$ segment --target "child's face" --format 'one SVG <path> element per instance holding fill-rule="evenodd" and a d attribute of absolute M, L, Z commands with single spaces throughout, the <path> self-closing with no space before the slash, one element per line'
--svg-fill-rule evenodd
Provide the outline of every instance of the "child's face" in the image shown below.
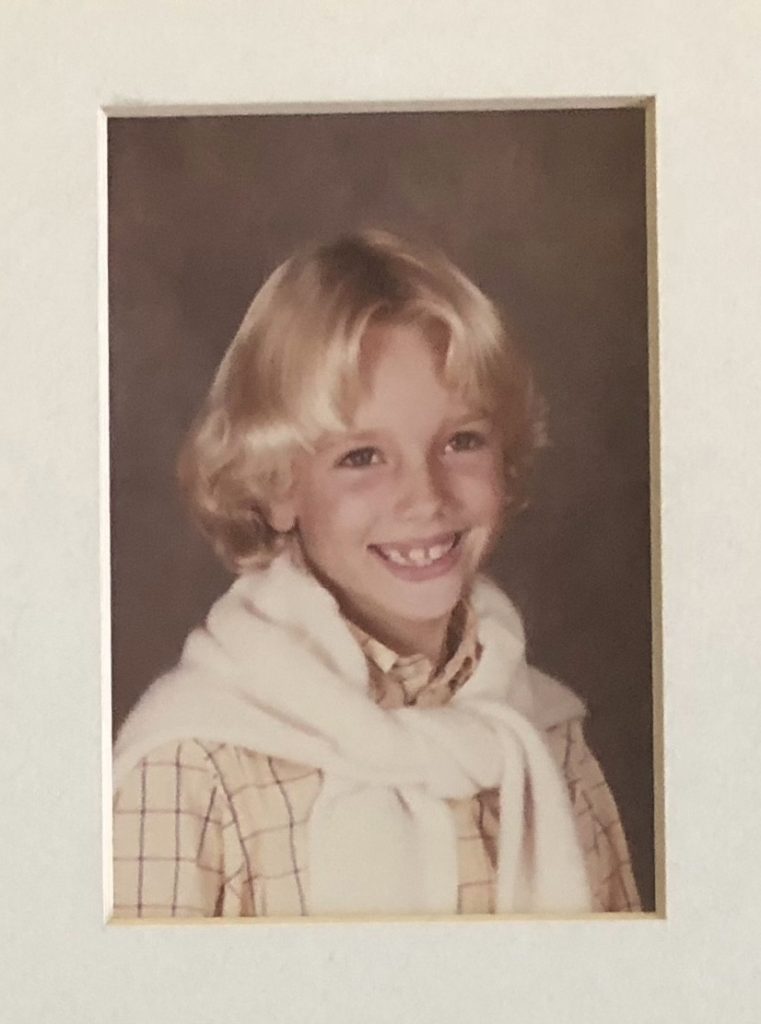
<path fill-rule="evenodd" d="M 302 455 L 296 462 L 293 493 L 272 508 L 273 526 L 284 531 L 297 524 L 305 554 L 312 567 L 338 598 L 346 614 L 372 634 L 403 652 L 440 645 L 450 614 L 480 565 L 498 530 L 504 504 L 502 455 L 494 426 L 444 385 L 438 373 L 439 358 L 417 325 L 374 327 L 373 346 L 365 346 L 362 369 L 369 386 L 358 406 L 350 432 L 325 436 L 314 453 Z"/>

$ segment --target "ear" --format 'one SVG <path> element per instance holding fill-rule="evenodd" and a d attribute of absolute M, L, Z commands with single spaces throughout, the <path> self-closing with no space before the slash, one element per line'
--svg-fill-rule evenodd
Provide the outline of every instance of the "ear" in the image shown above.
<path fill-rule="evenodd" d="M 291 496 L 285 496 L 270 503 L 268 514 L 268 521 L 273 529 L 280 533 L 288 533 L 293 529 L 296 523 L 296 517 L 295 502 Z"/>

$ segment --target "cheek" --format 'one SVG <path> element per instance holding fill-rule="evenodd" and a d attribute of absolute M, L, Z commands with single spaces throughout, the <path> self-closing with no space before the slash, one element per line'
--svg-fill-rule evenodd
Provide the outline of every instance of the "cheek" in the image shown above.
<path fill-rule="evenodd" d="M 335 538 L 350 536 L 363 530 L 376 519 L 384 499 L 384 489 L 380 481 L 367 474 L 348 475 L 332 478 L 327 485 L 315 489 L 305 488 L 301 495 L 299 523 L 305 539 L 317 545 L 335 543 Z"/>
<path fill-rule="evenodd" d="M 502 468 L 492 458 L 476 464 L 461 467 L 449 474 L 449 491 L 460 506 L 486 523 L 501 517 L 506 501 L 506 490 Z"/>

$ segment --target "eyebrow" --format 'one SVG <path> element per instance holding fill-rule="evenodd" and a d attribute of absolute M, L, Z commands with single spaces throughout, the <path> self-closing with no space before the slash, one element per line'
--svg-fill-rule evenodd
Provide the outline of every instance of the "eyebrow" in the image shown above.
<path fill-rule="evenodd" d="M 317 446 L 317 450 L 327 450 L 334 447 L 359 446 L 376 442 L 385 436 L 385 432 L 380 429 L 368 428 L 356 430 L 350 429 L 345 432 L 334 432 L 326 434 L 323 439 Z M 488 414 L 479 411 L 452 417 L 443 421 L 441 427 L 441 433 L 445 433 L 466 427 L 482 427 L 492 428 L 493 420 Z"/>
<path fill-rule="evenodd" d="M 462 426 L 469 425 L 477 425 L 486 424 L 491 426 L 494 419 L 482 410 L 478 410 L 445 420 L 443 426 L 447 429 L 455 429 Z"/>
<path fill-rule="evenodd" d="M 345 432 L 336 432 L 325 434 L 316 447 L 316 451 L 324 451 L 335 447 L 356 446 L 376 441 L 382 436 L 382 432 L 375 430 L 362 430 L 360 431 L 348 430 Z"/>

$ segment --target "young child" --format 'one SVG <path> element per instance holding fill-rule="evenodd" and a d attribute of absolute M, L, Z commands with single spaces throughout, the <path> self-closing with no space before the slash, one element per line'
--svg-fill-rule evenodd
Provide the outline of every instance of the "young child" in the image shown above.
<path fill-rule="evenodd" d="M 478 573 L 510 511 L 522 503 L 528 469 L 542 433 L 541 410 L 530 377 L 489 300 L 444 257 L 372 230 L 299 252 L 275 271 L 256 295 L 218 373 L 180 462 L 180 477 L 206 535 L 239 578 L 212 608 L 205 625 L 190 634 L 178 665 L 150 687 L 122 728 L 115 746 L 114 855 L 115 916 L 142 916 L 578 912 L 639 908 L 626 845 L 612 797 L 582 735 L 583 704 L 565 687 L 526 665 L 521 621 L 509 599 Z"/>

